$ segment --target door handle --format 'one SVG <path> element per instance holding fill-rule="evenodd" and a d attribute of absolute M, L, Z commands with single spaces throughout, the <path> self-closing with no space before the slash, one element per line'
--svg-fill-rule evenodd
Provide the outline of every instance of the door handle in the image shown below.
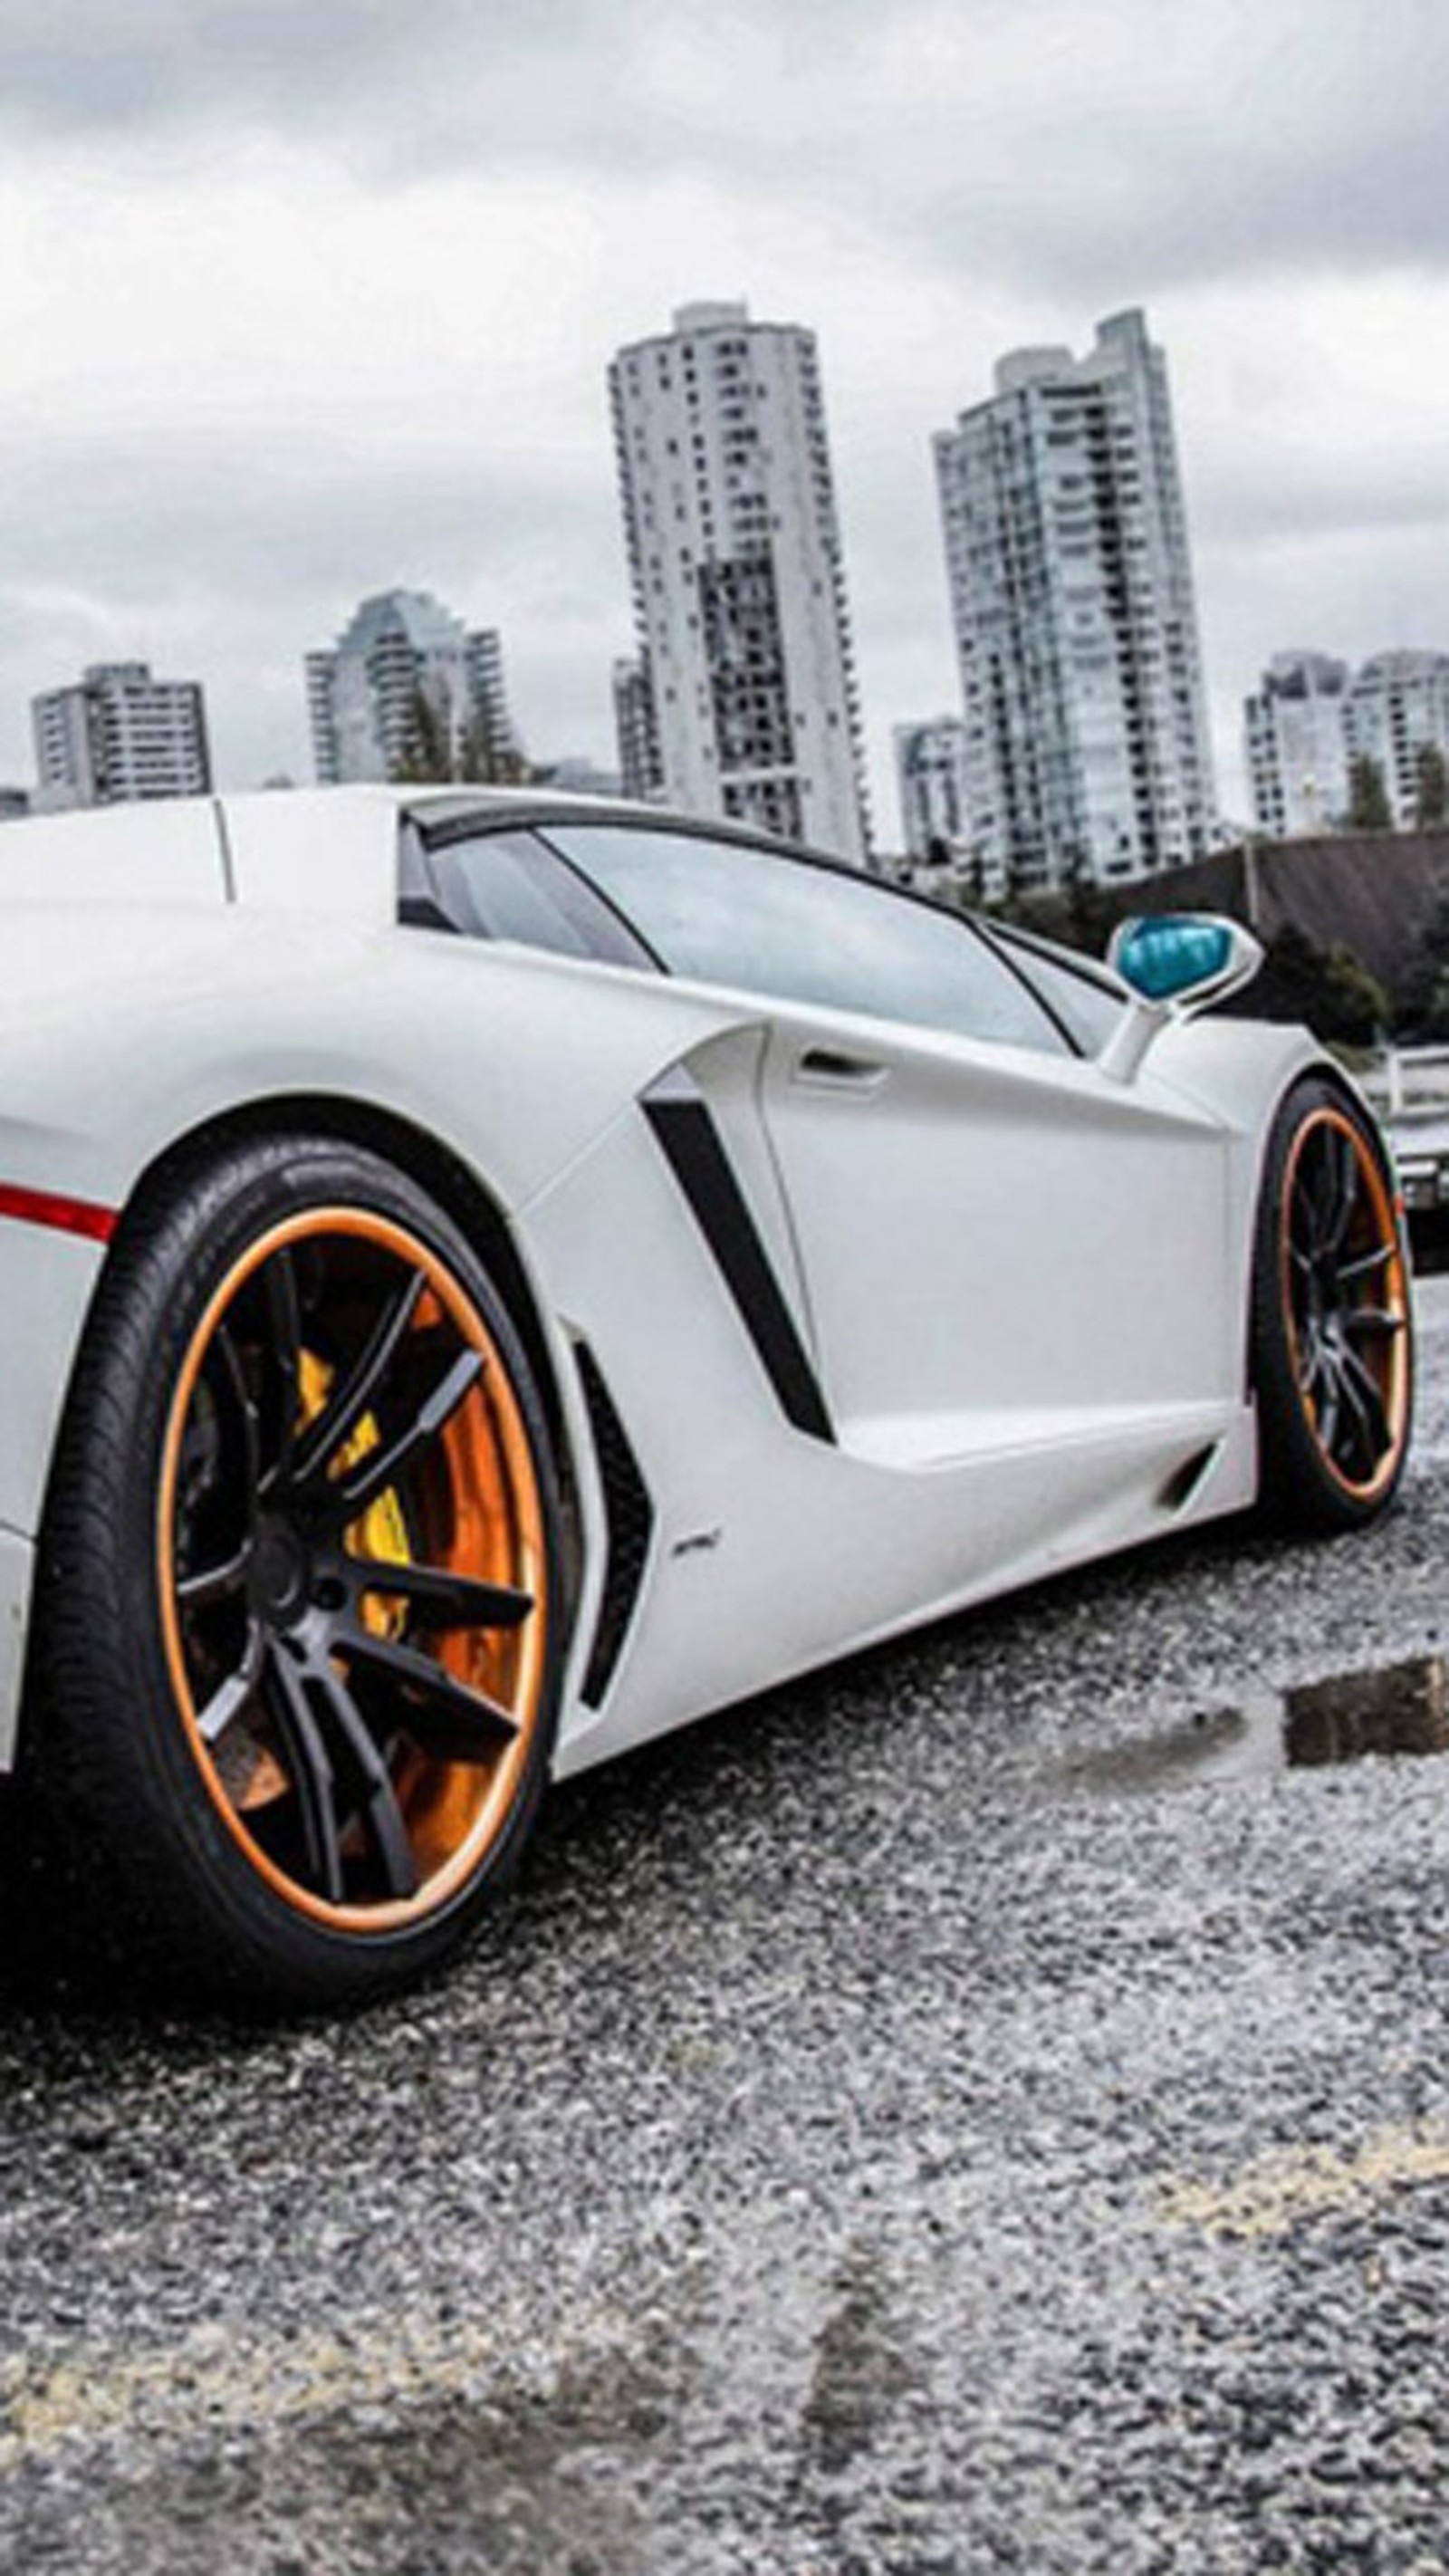
<path fill-rule="evenodd" d="M 795 1064 L 795 1080 L 812 1086 L 861 1092 L 878 1090 L 887 1080 L 888 1068 L 877 1060 L 822 1046 L 811 1046 L 802 1051 Z"/>

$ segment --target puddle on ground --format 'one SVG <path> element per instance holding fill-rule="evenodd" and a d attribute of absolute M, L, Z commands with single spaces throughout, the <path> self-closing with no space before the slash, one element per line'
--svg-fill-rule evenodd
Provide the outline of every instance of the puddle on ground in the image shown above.
<path fill-rule="evenodd" d="M 1449 1751 L 1449 1663 L 1437 1656 L 1339 1676 L 1280 1692 L 1265 1687 L 1248 1692 L 1236 1707 L 1207 1712 L 1159 1734 L 1136 1739 L 1064 1765 L 1065 1781 L 1090 1792 L 1156 1791 L 1206 1782 L 1272 1778 L 1292 1768 L 1342 1764 L 1370 1756 L 1425 1755 Z"/>

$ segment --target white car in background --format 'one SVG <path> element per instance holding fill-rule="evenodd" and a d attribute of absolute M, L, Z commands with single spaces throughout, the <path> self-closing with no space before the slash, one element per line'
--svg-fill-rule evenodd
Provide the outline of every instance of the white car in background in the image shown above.
<path fill-rule="evenodd" d="M 18 1761 L 38 1846 L 89 1946 L 137 1976 L 247 2008 L 325 2004 L 399 1983 L 449 1952 L 516 1859 L 548 1774 L 566 1774 L 843 1652 L 1067 1566 L 1253 1505 L 1329 1530 L 1367 1521 L 1395 1490 L 1408 1441 L 1412 1363 L 1405 1257 L 1381 1142 L 1359 1096 L 1304 1032 L 1197 1013 L 1251 973 L 1257 951 L 1232 925 L 1186 918 L 1130 927 L 1104 969 L 729 827 L 530 792 L 363 789 L 211 800 L 12 825 L 0 845 L 0 1759 Z"/>
<path fill-rule="evenodd" d="M 1409 1225 L 1425 1246 L 1443 1237 L 1443 1220 L 1449 1213 L 1449 1048 L 1440 1043 L 1404 1048 L 1390 1046 L 1365 1079 L 1366 1092 L 1380 1119 L 1400 1184 Z"/>

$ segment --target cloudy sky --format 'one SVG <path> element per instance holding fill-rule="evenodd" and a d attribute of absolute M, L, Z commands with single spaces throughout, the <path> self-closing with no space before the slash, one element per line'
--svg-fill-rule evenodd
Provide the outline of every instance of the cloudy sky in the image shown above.
<path fill-rule="evenodd" d="M 1001 350 L 1045 338 L 1084 346 L 1099 315 L 1140 302 L 1170 356 L 1225 806 L 1241 811 L 1237 703 L 1271 650 L 1308 642 L 1357 658 L 1390 644 L 1449 645 L 1449 188 L 1445 182 L 1449 9 L 1442 0 L 699 0 L 56 0 L 0 0 L 0 779 L 31 776 L 28 698 L 95 659 L 134 656 L 206 683 L 222 784 L 309 772 L 301 661 L 370 589 L 413 584 L 503 631 L 516 714 L 535 753 L 612 756 L 607 669 L 630 635 L 603 380 L 609 354 L 696 297 L 747 296 L 757 317 L 806 321 L 819 332 L 880 825 L 894 836 L 890 724 L 954 704 L 955 684 L 929 458 L 929 433 L 984 393 Z"/>

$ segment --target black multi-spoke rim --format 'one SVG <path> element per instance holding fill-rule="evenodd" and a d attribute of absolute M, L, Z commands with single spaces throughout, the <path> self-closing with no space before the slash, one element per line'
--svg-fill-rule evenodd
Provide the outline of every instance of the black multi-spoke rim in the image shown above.
<path fill-rule="evenodd" d="M 452 1271 L 405 1227 L 369 1211 L 332 1208 L 289 1218 L 252 1243 L 211 1299 L 180 1371 L 164 1444 L 158 1537 L 163 1624 L 175 1690 L 206 1785 L 232 1834 L 267 1881 L 299 1910 L 348 1929 L 387 1929 L 437 1907 L 471 1876 L 504 1824 L 527 1764 L 541 1705 L 546 1621 L 542 1508 L 531 1447 L 508 1370 L 479 1308 Z"/>
<path fill-rule="evenodd" d="M 1284 1290 L 1294 1371 L 1304 1413 L 1326 1470 L 1346 1489 L 1367 1500 L 1383 1492 L 1397 1470 L 1406 1437 L 1408 1405 L 1407 1280 L 1400 1233 L 1388 1185 L 1372 1146 L 1346 1114 L 1326 1107 L 1307 1120 L 1297 1135 L 1285 1177 L 1283 1215 Z"/>

